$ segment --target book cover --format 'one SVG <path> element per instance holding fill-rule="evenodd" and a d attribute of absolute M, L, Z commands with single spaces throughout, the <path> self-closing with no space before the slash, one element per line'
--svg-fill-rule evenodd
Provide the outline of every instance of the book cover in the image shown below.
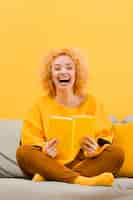
<path fill-rule="evenodd" d="M 49 126 L 46 134 L 47 140 L 49 140 L 53 138 L 57 138 L 59 141 L 59 143 L 57 145 L 57 149 L 59 153 L 57 157 L 57 159 L 62 160 L 71 160 L 77 154 L 80 149 L 81 142 L 83 137 L 88 135 L 94 138 L 95 138 L 95 117 L 90 115 L 77 115 L 68 117 L 62 116 L 56 116 L 54 115 L 49 118 Z"/>

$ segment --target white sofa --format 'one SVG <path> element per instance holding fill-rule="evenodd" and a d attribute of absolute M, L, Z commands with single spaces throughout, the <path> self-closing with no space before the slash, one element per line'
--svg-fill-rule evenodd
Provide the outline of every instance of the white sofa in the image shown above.
<path fill-rule="evenodd" d="M 16 200 L 24 200 L 28 199 L 37 200 L 83 200 L 108 200 L 112 199 L 123 200 L 133 200 L 133 178 L 116 178 L 113 187 L 93 187 L 83 186 L 58 182 L 48 181 L 35 183 L 25 177 L 17 165 L 15 156 L 16 154 L 16 149 L 19 143 L 22 124 L 22 120 L 2 120 L 1 118 L 0 123 L 0 200 L 7 200 L 11 199 Z"/>

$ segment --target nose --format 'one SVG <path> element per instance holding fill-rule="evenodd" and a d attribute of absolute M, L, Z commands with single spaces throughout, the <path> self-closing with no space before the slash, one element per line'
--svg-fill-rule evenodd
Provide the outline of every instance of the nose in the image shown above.
<path fill-rule="evenodd" d="M 62 67 L 60 73 L 63 74 L 67 73 L 67 71 L 66 67 Z"/>

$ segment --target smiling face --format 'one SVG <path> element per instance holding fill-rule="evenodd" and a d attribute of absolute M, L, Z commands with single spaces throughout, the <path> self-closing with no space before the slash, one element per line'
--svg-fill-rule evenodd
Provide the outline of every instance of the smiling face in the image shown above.
<path fill-rule="evenodd" d="M 61 55 L 57 57 L 53 60 L 52 65 L 52 80 L 57 90 L 58 89 L 73 88 L 73 87 L 75 80 L 75 65 L 73 61 L 70 56 L 65 55 Z"/>

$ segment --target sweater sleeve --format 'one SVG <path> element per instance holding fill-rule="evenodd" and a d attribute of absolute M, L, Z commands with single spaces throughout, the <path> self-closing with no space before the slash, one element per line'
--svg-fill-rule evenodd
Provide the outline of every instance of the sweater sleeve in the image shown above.
<path fill-rule="evenodd" d="M 21 144 L 24 145 L 32 145 L 42 147 L 45 145 L 45 137 L 44 130 L 42 124 L 41 113 L 38 104 L 36 103 L 37 104 L 33 105 L 31 109 L 29 109 L 23 122 L 23 125 L 21 135 Z"/>
<path fill-rule="evenodd" d="M 113 139 L 112 123 L 111 122 L 109 119 L 107 114 L 104 109 L 103 103 L 99 102 L 97 102 L 96 107 L 96 139 L 99 145 L 102 146 L 105 144 L 111 144 Z"/>
<path fill-rule="evenodd" d="M 99 145 L 98 149 L 93 153 L 95 154 L 91 155 L 86 151 L 84 151 L 85 158 L 86 157 L 93 157 L 97 156 L 102 152 L 103 152 L 106 147 L 110 144 L 112 143 L 113 139 L 112 123 L 111 122 L 108 118 L 108 116 L 104 109 L 103 103 L 102 103 L 98 101 L 97 103 L 96 101 L 96 110 L 95 114 L 96 120 L 96 127 L 95 136 L 96 140 Z"/>

